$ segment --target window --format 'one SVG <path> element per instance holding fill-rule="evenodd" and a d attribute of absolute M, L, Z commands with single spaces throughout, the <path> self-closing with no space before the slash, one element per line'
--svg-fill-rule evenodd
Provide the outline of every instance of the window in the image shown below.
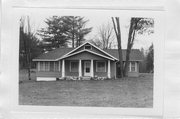
<path fill-rule="evenodd" d="M 70 64 L 70 72 L 78 72 L 78 62 L 76 61 L 71 61 Z"/>
<path fill-rule="evenodd" d="M 50 71 L 54 71 L 54 62 L 50 62 Z"/>
<path fill-rule="evenodd" d="M 136 62 L 130 62 L 128 68 L 130 73 L 131 72 L 136 72 Z"/>
<path fill-rule="evenodd" d="M 44 71 L 45 67 L 44 69 L 44 63 L 42 62 L 40 62 L 40 71 Z"/>
<path fill-rule="evenodd" d="M 106 72 L 106 65 L 105 61 L 99 61 L 97 62 L 96 63 L 96 71 L 99 72 Z"/>
<path fill-rule="evenodd" d="M 88 50 L 92 49 L 91 45 L 85 45 L 84 49 L 85 48 L 86 49 L 90 49 Z"/>
<path fill-rule="evenodd" d="M 59 71 L 59 62 L 54 62 L 54 71 Z"/>
<path fill-rule="evenodd" d="M 49 71 L 49 62 L 45 62 L 45 71 Z"/>
<path fill-rule="evenodd" d="M 131 71 L 130 66 L 131 65 L 129 61 L 128 69 L 129 73 Z"/>
<path fill-rule="evenodd" d="M 135 62 L 131 62 L 131 72 L 135 72 Z"/>
<path fill-rule="evenodd" d="M 41 60 L 40 65 L 40 69 L 39 67 L 40 71 L 49 71 L 50 67 L 49 69 L 49 62 L 42 62 Z"/>
<path fill-rule="evenodd" d="M 50 62 L 50 71 L 59 71 L 59 62 Z"/>

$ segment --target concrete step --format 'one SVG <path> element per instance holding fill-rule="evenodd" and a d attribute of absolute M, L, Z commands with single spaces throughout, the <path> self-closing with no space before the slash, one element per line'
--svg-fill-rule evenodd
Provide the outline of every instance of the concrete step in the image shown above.
<path fill-rule="evenodd" d="M 91 80 L 91 77 L 87 76 L 85 76 L 81 78 L 83 79 L 81 80 Z"/>

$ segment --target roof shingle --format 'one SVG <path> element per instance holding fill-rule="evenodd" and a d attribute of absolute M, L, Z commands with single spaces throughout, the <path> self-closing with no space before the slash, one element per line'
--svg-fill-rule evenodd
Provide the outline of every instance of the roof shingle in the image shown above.
<path fill-rule="evenodd" d="M 142 52 L 141 54 L 140 50 L 136 49 L 132 49 L 130 55 L 130 61 L 138 61 L 143 59 Z M 105 51 L 116 58 L 119 59 L 119 56 L 118 49 L 105 49 L 107 50 L 103 50 Z M 123 57 L 123 61 L 127 60 L 126 59 L 126 49 L 123 49 L 122 52 Z"/>
<path fill-rule="evenodd" d="M 74 49 L 75 48 L 57 48 L 57 49 L 47 52 L 49 53 L 44 53 L 34 59 L 33 60 L 33 61 L 40 60 L 55 60 L 61 57 Z M 142 60 L 143 57 L 141 52 L 137 49 L 132 49 L 130 55 L 130 61 L 137 61 Z M 119 49 L 105 49 L 107 50 L 103 50 L 106 52 L 118 59 L 119 59 L 118 50 Z M 124 49 L 122 50 L 123 56 L 123 61 L 125 61 L 126 57 L 126 50 Z"/>
<path fill-rule="evenodd" d="M 47 59 L 48 60 L 54 60 L 61 57 L 66 54 L 72 50 L 74 49 L 72 48 L 57 48 L 57 49 L 50 51 L 46 53 L 44 53 L 33 59 L 33 60 L 37 60 L 35 59 L 39 60 L 42 59 L 43 60 Z"/>

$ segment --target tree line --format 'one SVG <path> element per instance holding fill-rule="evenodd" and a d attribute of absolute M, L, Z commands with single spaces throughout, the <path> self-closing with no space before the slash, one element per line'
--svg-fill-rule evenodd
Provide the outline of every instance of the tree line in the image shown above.
<path fill-rule="evenodd" d="M 42 28 L 36 32 L 33 32 L 31 28 L 30 22 L 30 18 L 28 16 L 26 17 L 22 17 L 20 21 L 20 50 L 19 54 L 20 68 L 27 68 L 30 73 L 30 71 L 31 67 L 35 66 L 32 61 L 32 59 L 36 57 L 40 54 L 47 51 L 62 47 L 70 47 L 74 48 L 77 47 L 87 40 L 85 37 L 88 34 L 92 31 L 93 27 L 91 27 L 87 28 L 87 23 L 90 21 L 84 18 L 86 17 L 76 16 L 53 16 L 48 18 L 44 21 L 48 27 Z M 131 50 L 133 46 L 136 35 L 141 34 L 147 33 L 149 34 L 154 33 L 152 29 L 154 25 L 154 20 L 150 18 L 138 18 L 132 17 L 130 21 L 130 25 L 129 29 L 127 46 L 126 61 L 124 66 L 122 62 L 122 61 L 121 30 L 120 21 L 119 17 L 112 17 L 112 22 L 113 26 L 112 26 L 108 23 L 107 25 L 103 24 L 100 26 L 97 33 L 98 37 L 95 38 L 95 40 L 90 40 L 92 43 L 99 47 L 103 49 L 111 49 L 112 47 L 112 39 L 116 39 L 117 43 L 118 43 L 118 47 L 120 66 L 121 70 L 120 71 L 121 77 L 126 77 L 129 63 L 129 58 Z M 152 49 L 147 56 L 148 60 L 152 59 L 153 54 Z M 151 69 L 147 69 L 149 70 L 153 69 L 152 64 L 147 64 L 147 66 Z M 112 36 L 114 32 L 115 36 Z"/>
<path fill-rule="evenodd" d="M 71 48 L 77 47 L 82 44 L 85 40 L 85 38 L 84 38 L 87 34 L 91 32 L 92 28 L 93 27 L 87 28 L 86 27 L 86 23 L 89 21 L 84 18 L 85 17 L 75 16 L 53 16 L 49 18 L 44 21 L 45 22 L 47 26 L 46 28 L 42 28 L 36 32 L 33 32 L 30 23 L 30 18 L 27 16 L 23 16 L 20 20 L 20 55 L 20 67 L 25 68 L 27 68 L 28 63 L 28 59 L 30 61 L 35 57 L 44 52 L 53 50 L 54 49 L 61 47 L 73 47 Z M 36 36 L 40 36 L 41 39 L 40 39 Z"/>
<path fill-rule="evenodd" d="M 153 73 L 154 71 L 154 47 L 153 42 L 147 50 L 145 50 L 142 48 L 141 47 L 141 52 L 143 55 L 143 60 L 144 61 L 140 62 L 140 72 L 143 73 Z"/>

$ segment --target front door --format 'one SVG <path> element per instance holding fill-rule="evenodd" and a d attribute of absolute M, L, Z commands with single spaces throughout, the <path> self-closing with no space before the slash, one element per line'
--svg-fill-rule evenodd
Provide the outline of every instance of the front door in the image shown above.
<path fill-rule="evenodd" d="M 90 63 L 92 62 L 88 61 L 84 61 L 84 76 L 91 76 L 90 72 L 91 70 L 91 64 Z"/>

